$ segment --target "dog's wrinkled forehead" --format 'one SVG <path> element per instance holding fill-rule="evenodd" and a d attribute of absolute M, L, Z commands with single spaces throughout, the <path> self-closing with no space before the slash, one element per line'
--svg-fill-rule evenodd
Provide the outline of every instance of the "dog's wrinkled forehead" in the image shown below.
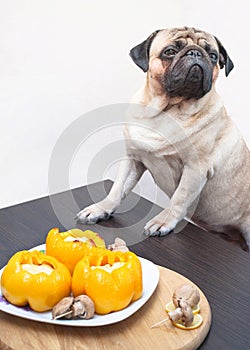
<path fill-rule="evenodd" d="M 130 55 L 135 64 L 141 68 L 145 73 L 149 70 L 150 60 L 156 58 L 160 59 L 160 55 L 167 46 L 173 45 L 175 51 L 180 52 L 184 48 L 190 46 L 200 46 L 204 55 L 205 53 L 217 55 L 213 51 L 217 52 L 219 58 L 218 63 L 221 69 L 225 67 L 225 75 L 228 76 L 234 66 L 225 48 L 218 38 L 204 31 L 194 28 L 185 27 L 179 28 L 157 30 L 154 32 L 145 40 L 141 43 L 137 45 L 130 50 Z"/>
<path fill-rule="evenodd" d="M 168 45 L 178 42 L 179 46 L 180 44 L 184 47 L 188 45 L 196 45 L 200 46 L 204 48 L 209 45 L 212 48 L 218 50 L 218 46 L 216 40 L 214 36 L 198 29 L 192 28 L 185 27 L 179 28 L 166 29 L 159 31 L 152 42 L 150 49 L 150 55 L 157 56 L 162 49 Z"/>

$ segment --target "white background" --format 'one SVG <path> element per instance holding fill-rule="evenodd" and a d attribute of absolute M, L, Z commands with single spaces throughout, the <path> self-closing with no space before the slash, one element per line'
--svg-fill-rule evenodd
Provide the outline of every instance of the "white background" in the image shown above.
<path fill-rule="evenodd" d="M 234 69 L 227 79 L 222 70 L 216 88 L 223 98 L 230 115 L 242 132 L 250 145 L 249 62 L 250 53 L 249 0 L 239 0 L 232 3 L 227 1 L 173 0 L 134 1 L 96 0 L 0 0 L 0 157 L 0 207 L 4 207 L 48 194 L 48 171 L 50 157 L 54 146 L 61 133 L 80 116 L 96 108 L 116 103 L 128 103 L 132 95 L 144 82 L 144 73 L 133 64 L 128 55 L 129 50 L 144 39 L 156 29 L 186 25 L 200 28 L 212 33 L 222 41 L 235 65 Z M 113 127 L 112 132 L 103 130 L 94 134 L 83 146 L 72 164 L 70 186 L 75 187 L 84 184 L 88 181 L 96 181 L 108 177 L 114 178 L 115 167 L 111 166 L 104 174 L 88 179 L 87 172 L 90 163 L 103 146 L 122 137 L 119 128 Z M 154 188 L 151 177 L 145 176 L 139 190 L 141 194 L 152 199 Z M 165 198 L 161 197 L 157 200 L 163 205 Z"/>

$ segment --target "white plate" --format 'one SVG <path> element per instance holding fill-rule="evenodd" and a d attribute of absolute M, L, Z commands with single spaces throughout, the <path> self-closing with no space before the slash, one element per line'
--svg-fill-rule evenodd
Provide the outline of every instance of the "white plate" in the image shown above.
<path fill-rule="evenodd" d="M 85 327 L 100 326 L 107 325 L 122 321 L 127 318 L 133 314 L 143 306 L 148 300 L 156 289 L 159 279 L 159 271 L 158 267 L 148 260 L 141 258 L 140 259 L 142 267 L 143 285 L 143 292 L 142 297 L 138 300 L 130 304 L 129 306 L 122 310 L 105 315 L 99 315 L 95 314 L 93 318 L 89 320 L 52 320 L 51 312 L 47 312 L 39 313 L 33 311 L 28 307 L 18 307 L 8 303 L 3 297 L 0 290 L 0 310 L 7 313 L 20 317 L 36 321 L 60 325 L 67 326 L 76 326 Z M 31 249 L 32 250 L 45 250 L 45 244 L 38 246 Z M 4 267 L 0 271 L 0 277 L 1 277 Z"/>

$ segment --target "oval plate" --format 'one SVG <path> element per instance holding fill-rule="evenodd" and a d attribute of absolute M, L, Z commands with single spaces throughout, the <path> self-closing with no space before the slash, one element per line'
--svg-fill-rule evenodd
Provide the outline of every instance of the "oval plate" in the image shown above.
<path fill-rule="evenodd" d="M 148 300 L 154 292 L 158 284 L 159 280 L 159 270 L 157 266 L 150 261 L 141 257 L 140 259 L 142 267 L 143 289 L 143 293 L 141 298 L 136 301 L 131 303 L 129 306 L 122 310 L 104 315 L 99 315 L 95 314 L 93 318 L 88 320 L 76 319 L 78 320 L 52 320 L 52 312 L 46 312 L 40 313 L 32 311 L 28 306 L 22 307 L 18 307 L 11 304 L 7 302 L 0 291 L 0 310 L 9 314 L 31 320 L 36 321 L 66 326 L 92 327 L 97 326 L 102 326 L 111 324 L 119 322 L 127 318 L 132 315 L 142 307 Z M 45 251 L 45 244 L 34 247 L 29 250 L 34 250 Z M 1 277 L 4 267 L 0 271 L 0 277 Z"/>

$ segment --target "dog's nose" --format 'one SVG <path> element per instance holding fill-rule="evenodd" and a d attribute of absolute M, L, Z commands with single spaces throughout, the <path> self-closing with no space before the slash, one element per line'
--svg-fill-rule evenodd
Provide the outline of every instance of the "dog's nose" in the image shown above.
<path fill-rule="evenodd" d="M 194 58 L 200 58 L 202 57 L 202 53 L 199 51 L 195 49 L 193 49 L 189 50 L 186 54 L 186 56 L 190 56 Z"/>

